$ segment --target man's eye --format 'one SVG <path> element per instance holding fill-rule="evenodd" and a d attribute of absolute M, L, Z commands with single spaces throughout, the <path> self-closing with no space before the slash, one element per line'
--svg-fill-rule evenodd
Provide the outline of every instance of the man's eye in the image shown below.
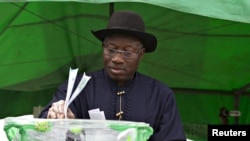
<path fill-rule="evenodd" d="M 109 53 L 115 53 L 117 51 L 114 49 L 108 49 Z"/>
<path fill-rule="evenodd" d="M 128 51 L 126 51 L 125 50 L 124 55 L 128 57 L 132 56 L 133 53 Z"/>

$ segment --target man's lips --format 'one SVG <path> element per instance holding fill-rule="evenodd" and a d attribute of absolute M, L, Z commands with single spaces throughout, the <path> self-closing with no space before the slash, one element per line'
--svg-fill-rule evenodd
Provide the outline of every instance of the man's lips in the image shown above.
<path fill-rule="evenodd" d="M 111 72 L 111 73 L 116 74 L 120 74 L 124 72 L 124 69 L 122 68 L 113 67 L 109 67 L 109 68 Z"/>

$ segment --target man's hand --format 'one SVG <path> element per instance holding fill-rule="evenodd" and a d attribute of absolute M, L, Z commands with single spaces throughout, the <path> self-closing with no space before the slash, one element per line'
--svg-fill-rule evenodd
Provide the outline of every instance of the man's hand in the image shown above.
<path fill-rule="evenodd" d="M 64 110 L 64 106 L 65 102 L 64 100 L 60 100 L 60 101 L 53 103 L 51 107 L 48 112 L 47 117 L 47 118 L 52 119 L 64 119 L 65 117 Z M 75 116 L 69 108 L 67 110 L 67 118 L 74 119 L 75 117 Z"/>

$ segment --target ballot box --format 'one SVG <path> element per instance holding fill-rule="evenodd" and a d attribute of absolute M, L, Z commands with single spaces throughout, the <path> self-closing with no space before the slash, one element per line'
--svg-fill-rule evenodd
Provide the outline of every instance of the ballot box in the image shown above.
<path fill-rule="evenodd" d="M 147 141 L 152 134 L 153 130 L 147 123 L 126 121 L 106 120 L 99 120 L 77 119 L 47 119 L 31 118 L 33 119 L 21 118 L 10 117 L 4 119 L 4 130 L 9 141 Z"/>

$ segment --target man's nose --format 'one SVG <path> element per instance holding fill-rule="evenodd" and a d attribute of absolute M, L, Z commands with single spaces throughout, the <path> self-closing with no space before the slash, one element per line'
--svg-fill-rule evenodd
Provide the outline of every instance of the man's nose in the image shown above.
<path fill-rule="evenodd" d="M 118 51 L 116 53 L 112 58 L 113 61 L 123 61 L 124 60 L 123 53 L 124 52 Z"/>

